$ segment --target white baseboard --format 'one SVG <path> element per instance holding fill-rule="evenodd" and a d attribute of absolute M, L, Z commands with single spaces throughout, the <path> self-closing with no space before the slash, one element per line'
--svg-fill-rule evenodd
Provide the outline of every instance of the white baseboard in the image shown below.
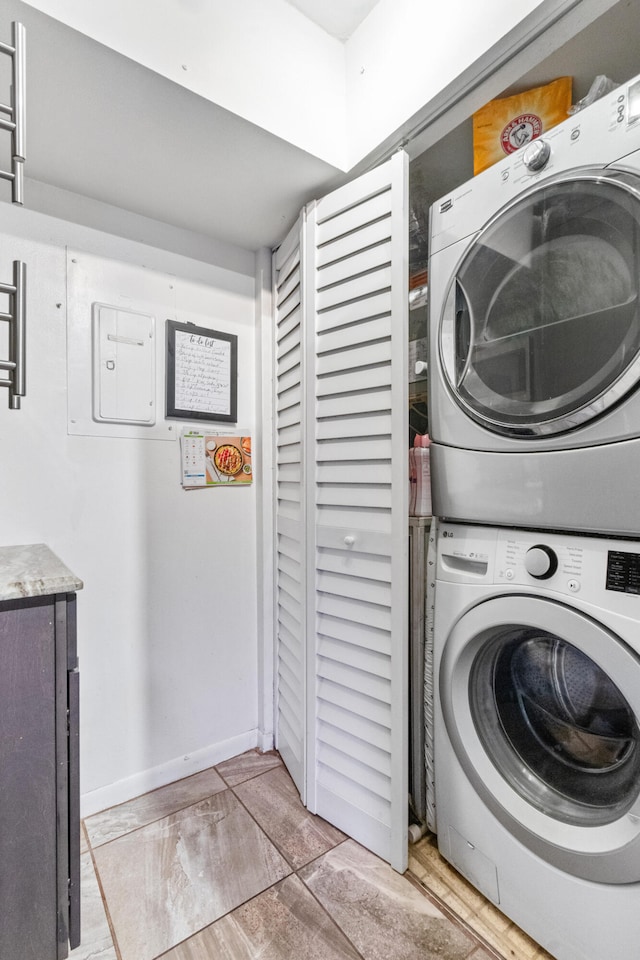
<path fill-rule="evenodd" d="M 273 732 L 266 732 L 258 731 L 258 749 L 262 752 L 268 752 L 274 750 L 274 737 Z"/>
<path fill-rule="evenodd" d="M 141 771 L 127 778 L 81 795 L 81 816 L 84 818 L 113 806 L 120 804 L 148 792 L 206 769 L 249 750 L 257 748 L 264 752 L 273 748 L 273 736 L 261 734 L 257 728 L 242 734 L 219 743 L 213 744 L 192 753 L 172 759 L 156 767 Z M 270 742 L 269 746 L 262 745 L 265 740 Z"/>

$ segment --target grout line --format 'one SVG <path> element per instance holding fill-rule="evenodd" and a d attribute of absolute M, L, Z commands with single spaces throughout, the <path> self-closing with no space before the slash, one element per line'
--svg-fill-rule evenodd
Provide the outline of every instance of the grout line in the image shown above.
<path fill-rule="evenodd" d="M 97 885 L 99 890 L 109 930 L 111 935 L 113 947 L 116 954 L 117 960 L 123 960 L 115 930 L 115 926 L 112 920 L 107 901 L 106 894 L 100 876 L 97 864 L 94 855 L 93 849 L 90 847 L 89 852 Z"/>
<path fill-rule="evenodd" d="M 298 872 L 294 873 L 298 879 L 303 885 L 306 891 L 310 894 L 326 916 L 328 917 L 331 923 L 347 941 L 353 948 L 358 957 L 362 960 L 367 960 L 364 956 L 358 949 L 346 932 L 328 910 L 305 881 L 303 877 L 300 877 Z M 321 855 L 310 863 L 314 863 L 331 851 L 326 851 L 326 853 Z M 346 841 L 341 841 L 337 846 Z M 305 869 L 302 866 L 300 870 Z"/>
<path fill-rule="evenodd" d="M 346 842 L 350 839 L 347 835 L 314 858 L 296 868 L 294 866 L 275 840 L 267 833 L 248 808 L 241 798 L 235 792 L 235 788 L 231 788 L 238 800 L 256 825 L 264 834 L 277 850 L 290 867 L 292 872 L 289 876 L 278 882 L 281 883 L 292 876 L 296 877 L 320 908 L 325 916 L 329 919 L 330 923 L 351 946 L 357 957 L 361 960 L 367 960 L 346 933 L 311 889 L 300 875 L 300 872 L 325 856 L 330 852 Z M 249 780 L 246 780 L 234 786 L 240 787 Z M 255 779 L 264 774 L 259 774 L 255 777 L 247 779 Z M 281 763 L 282 768 L 288 773 L 285 766 Z M 310 813 L 303 807 L 302 809 L 307 813 Z M 267 773 L 271 771 L 263 771 L 263 773 Z M 312 817 L 317 815 L 309 814 Z"/>
<path fill-rule="evenodd" d="M 185 944 L 208 929 L 216 925 L 218 922 L 231 915 L 237 910 L 249 904 L 267 891 L 272 889 L 295 875 L 292 871 L 280 879 L 269 885 L 262 890 L 228 910 L 214 920 L 200 928 L 192 932 L 183 940 L 171 946 L 161 953 L 155 956 L 152 960 L 158 960 L 170 953 L 178 947 Z"/>
<path fill-rule="evenodd" d="M 246 900 L 241 902 L 198 930 L 194 930 L 184 940 L 172 945 L 153 960 L 159 960 L 182 944 L 186 943 L 234 912 L 290 878 L 295 876 L 333 926 L 351 946 L 356 956 L 361 960 L 365 959 L 354 943 L 300 874 L 352 838 L 345 836 L 312 859 L 296 868 L 276 841 L 272 839 L 237 793 L 236 789 L 277 769 L 286 769 L 282 761 L 231 786 L 217 768 L 213 768 L 224 783 L 224 788 L 185 805 L 177 807 L 165 815 L 133 828 L 107 841 L 93 845 L 84 820 L 82 824 L 104 908 L 117 960 L 123 960 L 93 851 L 116 841 L 158 823 L 225 792 L 229 791 L 267 841 L 276 850 L 289 869 L 289 873 L 270 884 Z M 498 951 L 411 872 L 407 870 L 404 875 L 410 883 L 439 908 L 447 920 L 467 934 L 472 940 L 467 960 L 479 959 L 483 950 L 496 960 L 507 960 Z M 160 787 L 148 793 L 154 793 L 165 788 Z M 108 809 L 116 809 L 123 804 Z"/>
<path fill-rule="evenodd" d="M 177 806 L 167 813 L 163 815 L 124 830 L 123 832 L 106 840 L 94 844 L 90 842 L 90 837 L 88 829 L 86 831 L 90 844 L 91 848 L 99 849 L 123 838 L 131 835 L 154 824 L 158 824 L 165 820 L 190 808 L 224 793 L 231 788 L 225 785 L 224 789 L 203 796 L 198 799 L 186 803 L 182 806 Z M 125 801 L 129 803 L 134 801 Z M 113 809 L 117 809 L 116 805 Z"/>
<path fill-rule="evenodd" d="M 84 818 L 86 820 L 90 820 L 94 817 L 100 816 L 105 813 L 116 810 L 122 807 L 164 790 L 175 785 L 199 776 L 208 771 L 217 769 L 214 767 L 208 767 L 203 770 L 193 773 L 161 785 L 136 796 L 112 805 L 101 810 L 95 812 Z"/>
<path fill-rule="evenodd" d="M 184 944 L 216 923 L 231 914 L 240 907 L 250 903 L 266 891 L 271 889 L 290 877 L 295 875 L 293 868 L 286 857 L 280 854 L 289 868 L 289 873 L 265 887 L 264 889 L 259 891 L 251 897 L 237 904 L 211 922 L 193 931 L 184 940 L 170 946 L 167 950 L 153 958 L 153 960 L 158 960 L 172 951 L 182 944 Z M 114 929 L 108 909 L 106 897 L 100 881 L 97 865 L 93 856 L 93 850 L 91 850 L 91 855 L 95 873 L 98 881 L 102 898 L 117 956 L 117 960 L 123 960 L 121 953 L 118 947 Z M 219 791 L 211 796 L 215 796 L 229 791 L 243 808 L 260 831 L 273 846 L 278 849 L 276 845 L 257 822 L 250 812 L 235 793 L 231 787 L 225 786 L 224 790 Z M 163 817 L 137 828 L 121 836 L 127 836 L 153 823 L 158 823 L 167 818 L 173 815 L 173 812 Z M 174 813 L 180 813 L 202 801 L 197 802 L 175 810 Z M 106 846 L 113 841 L 107 841 L 107 843 L 98 845 L 100 847 Z M 120 837 L 114 839 L 120 839 Z"/>
<path fill-rule="evenodd" d="M 444 913 L 448 919 L 473 938 L 477 945 L 475 949 L 482 948 L 497 960 L 506 960 L 505 956 L 481 936 L 477 930 L 455 912 L 447 903 L 429 889 L 427 885 L 408 870 L 403 875 Z M 468 956 L 472 960 L 473 952 Z"/>
<path fill-rule="evenodd" d="M 253 815 L 240 796 L 237 795 L 234 788 L 229 788 L 238 802 L 270 844 L 274 847 L 290 869 L 290 875 L 296 873 L 296 869 L 275 840 L 271 838 L 265 829 L 261 825 Z M 240 786 L 249 781 L 243 781 L 235 786 Z M 264 771 L 265 774 L 270 771 Z M 249 778 L 256 779 L 259 777 Z M 275 884 L 270 885 L 274 886 Z"/>
<path fill-rule="evenodd" d="M 229 761 L 223 761 L 217 766 L 212 767 L 230 789 L 254 779 L 279 767 L 285 767 L 283 762 L 275 750 L 262 753 L 256 752 L 256 756 L 270 756 L 272 755 L 278 757 L 279 762 L 274 764 L 273 766 L 250 775 L 244 779 L 232 785 L 223 775 L 218 768 Z M 245 756 L 243 754 L 239 756 Z"/>
<path fill-rule="evenodd" d="M 331 845 L 325 850 L 321 852 L 310 860 L 296 868 L 284 851 L 275 839 L 271 837 L 261 825 L 242 799 L 236 792 L 234 787 L 231 787 L 232 792 L 238 801 L 243 807 L 254 822 L 265 835 L 267 839 L 275 848 L 289 866 L 292 872 L 296 874 L 305 867 L 319 859 L 331 850 L 334 849 L 351 838 L 344 834 L 342 839 Z M 329 823 L 321 817 L 312 813 L 302 806 L 302 810 L 310 817 Z M 268 770 L 249 779 L 255 779 L 272 771 Z M 249 781 L 245 780 L 235 786 L 239 788 Z M 281 765 L 288 777 L 290 776 L 283 763 Z M 340 828 L 333 828 L 337 830 Z"/>

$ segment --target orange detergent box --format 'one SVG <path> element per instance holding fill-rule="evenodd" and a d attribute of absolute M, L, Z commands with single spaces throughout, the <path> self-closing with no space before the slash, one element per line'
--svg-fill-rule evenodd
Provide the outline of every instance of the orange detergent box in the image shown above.
<path fill-rule="evenodd" d="M 526 144 L 568 117 L 572 94 L 572 77 L 561 77 L 551 82 L 516 95 L 491 101 L 473 115 L 474 176 Z"/>

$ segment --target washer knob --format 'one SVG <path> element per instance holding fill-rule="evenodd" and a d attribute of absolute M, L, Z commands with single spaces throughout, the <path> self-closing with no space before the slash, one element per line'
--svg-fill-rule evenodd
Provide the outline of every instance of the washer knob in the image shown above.
<path fill-rule="evenodd" d="M 537 579 L 548 579 L 556 572 L 558 565 L 557 555 L 549 546 L 539 544 L 532 547 L 526 553 L 524 562 L 526 571 L 532 576 Z"/>
<path fill-rule="evenodd" d="M 536 172 L 542 169 L 547 163 L 550 157 L 551 151 L 549 143 L 539 138 L 534 140 L 525 147 L 523 153 L 523 162 L 528 171 L 532 172 Z"/>

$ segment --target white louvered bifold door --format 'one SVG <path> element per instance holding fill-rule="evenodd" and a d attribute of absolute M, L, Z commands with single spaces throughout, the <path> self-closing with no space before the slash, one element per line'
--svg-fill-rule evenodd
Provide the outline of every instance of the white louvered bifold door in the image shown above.
<path fill-rule="evenodd" d="M 408 279 L 407 156 L 399 152 L 389 161 L 319 201 L 308 211 L 305 312 L 308 318 L 306 451 L 307 541 L 307 658 L 313 689 L 307 690 L 309 734 L 307 745 L 307 806 L 404 872 L 407 859 L 408 757 L 408 638 L 408 486 L 407 363 L 408 341 Z"/>
<path fill-rule="evenodd" d="M 306 803 L 306 759 L 305 755 L 306 713 L 306 588 L 303 438 L 304 408 L 304 326 L 302 322 L 302 268 L 301 259 L 303 215 L 274 255 L 275 303 L 275 449 L 276 630 L 276 745 L 303 799 Z"/>

